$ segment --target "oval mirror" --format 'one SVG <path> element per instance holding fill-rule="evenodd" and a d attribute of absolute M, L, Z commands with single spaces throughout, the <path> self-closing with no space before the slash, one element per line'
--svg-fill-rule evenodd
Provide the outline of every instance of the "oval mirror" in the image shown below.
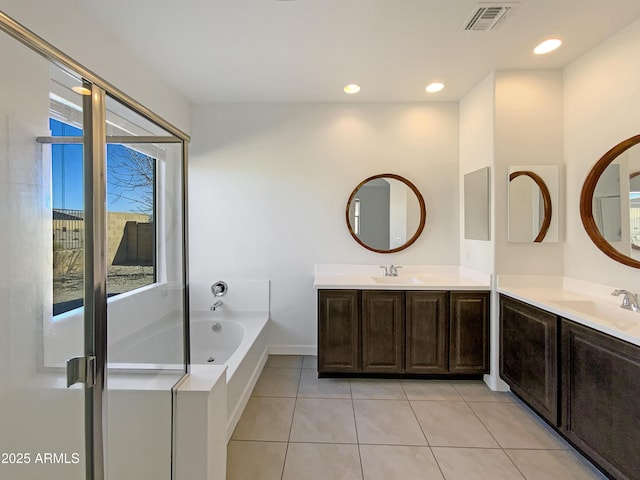
<path fill-rule="evenodd" d="M 552 217 L 552 203 L 551 194 L 547 185 L 539 174 L 531 170 L 514 170 L 509 174 L 508 208 L 509 212 L 508 237 L 509 242 L 542 242 L 548 234 Z"/>
<path fill-rule="evenodd" d="M 346 221 L 351 236 L 361 245 L 369 250 L 380 253 L 393 253 L 403 250 L 415 242 L 424 229 L 426 217 L 426 209 L 424 200 L 418 189 L 408 180 L 398 175 L 386 173 L 369 177 L 356 186 L 349 198 L 346 208 Z"/>
<path fill-rule="evenodd" d="M 629 266 L 640 268 L 640 233 L 640 181 L 636 180 L 640 167 L 640 135 L 636 135 L 616 145 L 598 160 L 585 179 L 580 198 L 580 213 L 582 222 L 586 232 L 597 247 L 610 258 Z"/>

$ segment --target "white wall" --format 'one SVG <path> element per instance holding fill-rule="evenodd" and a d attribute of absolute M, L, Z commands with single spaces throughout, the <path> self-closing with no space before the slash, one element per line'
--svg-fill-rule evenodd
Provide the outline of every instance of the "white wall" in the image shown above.
<path fill-rule="evenodd" d="M 493 189 L 496 221 L 495 230 L 496 274 L 533 274 L 562 275 L 564 244 L 559 242 L 525 243 L 508 242 L 508 199 L 509 167 L 520 165 L 563 165 L 563 83 L 561 70 L 519 71 L 499 71 L 495 73 L 495 141 L 494 182 Z M 554 206 L 554 213 L 559 216 L 560 225 L 564 222 L 564 206 L 562 200 Z M 559 198 L 564 198 L 562 189 Z"/>
<path fill-rule="evenodd" d="M 88 7 L 77 0 L 57 0 L 53 2 L 38 0 L 0 0 L 0 10 L 32 31 L 84 66 L 174 125 L 188 133 L 189 127 L 189 104 L 158 76 L 143 59 L 136 55 L 130 47 L 124 44 L 97 21 L 94 13 L 87 11 Z M 166 28 L 160 24 L 157 28 Z"/>
<path fill-rule="evenodd" d="M 490 167 L 490 190 L 493 190 L 494 178 L 493 170 L 494 154 L 494 131 L 495 75 L 491 73 L 460 101 L 460 174 L 459 178 L 460 200 L 459 222 L 461 235 L 461 245 L 459 261 L 460 265 L 488 273 L 494 273 L 495 253 L 494 254 L 495 237 L 493 232 L 495 223 L 493 193 L 490 194 L 490 237 L 488 241 L 464 239 L 464 188 L 464 175 L 485 167 Z"/>
<path fill-rule="evenodd" d="M 195 282 L 232 278 L 268 278 L 271 282 L 271 310 L 274 334 L 271 344 L 316 346 L 316 324 L 312 284 L 315 263 L 398 264 L 458 264 L 459 253 L 458 194 L 458 106 L 446 104 L 222 104 L 194 107 L 192 120 L 193 138 L 191 149 L 189 184 L 191 280 Z M 363 179 L 378 173 L 397 173 L 412 181 L 424 195 L 427 209 L 426 229 L 413 246 L 396 254 L 377 254 L 360 247 L 349 235 L 345 219 L 346 203 L 354 187 Z"/>
<path fill-rule="evenodd" d="M 579 202 L 582 184 L 589 171 L 601 156 L 620 141 L 640 133 L 640 64 L 636 61 L 640 47 L 640 20 L 638 20 L 565 69 L 564 75 L 565 93 L 564 101 L 565 117 L 565 157 L 567 176 L 567 239 L 565 255 L 565 275 L 638 291 L 638 270 L 615 262 L 598 250 L 585 233 L 579 214 Z"/>

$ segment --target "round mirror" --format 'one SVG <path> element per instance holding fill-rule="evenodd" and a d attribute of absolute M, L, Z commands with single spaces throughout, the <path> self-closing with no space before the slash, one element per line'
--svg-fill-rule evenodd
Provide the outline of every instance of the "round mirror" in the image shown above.
<path fill-rule="evenodd" d="M 582 222 L 587 233 L 596 246 L 612 259 L 629 266 L 640 268 L 640 233 L 640 182 L 637 178 L 640 167 L 640 134 L 619 143 L 602 156 L 589 172 L 583 186 L 580 201 L 580 211 Z"/>
<path fill-rule="evenodd" d="M 361 245 L 369 250 L 381 253 L 391 253 L 401 251 L 414 243 L 423 231 L 426 218 L 426 209 L 424 200 L 418 189 L 408 180 L 398 175 L 388 173 L 372 176 L 362 181 L 352 192 L 347 203 L 346 212 L 346 220 L 349 231 L 353 238 Z"/>
<path fill-rule="evenodd" d="M 551 194 L 545 182 L 537 173 L 529 170 L 518 170 L 509 174 L 509 241 L 516 242 L 542 242 L 548 233 L 551 224 L 552 212 Z"/>

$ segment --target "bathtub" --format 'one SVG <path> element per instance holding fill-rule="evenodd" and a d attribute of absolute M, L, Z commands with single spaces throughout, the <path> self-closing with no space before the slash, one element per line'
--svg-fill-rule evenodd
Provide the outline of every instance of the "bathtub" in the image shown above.
<path fill-rule="evenodd" d="M 268 356 L 266 333 L 266 326 L 268 322 L 268 312 L 261 312 L 197 311 L 190 314 L 191 364 L 221 365 L 226 367 L 227 390 L 227 437 L 230 438 L 249 398 Z M 183 371 L 183 326 L 173 321 L 169 321 L 165 319 L 149 327 L 150 332 L 141 331 L 110 348 L 108 368 L 112 372 L 153 371 L 169 374 Z"/>
<path fill-rule="evenodd" d="M 191 364 L 226 365 L 227 393 L 227 440 L 231 437 L 266 361 L 268 356 L 267 332 L 268 312 L 207 312 L 192 312 L 190 323 L 191 349 Z"/>

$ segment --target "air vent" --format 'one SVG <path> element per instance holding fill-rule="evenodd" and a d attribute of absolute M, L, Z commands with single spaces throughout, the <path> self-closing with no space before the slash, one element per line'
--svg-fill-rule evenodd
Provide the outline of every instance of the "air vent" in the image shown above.
<path fill-rule="evenodd" d="M 464 30 L 471 31 L 483 31 L 492 30 L 498 27 L 517 4 L 513 3 L 480 3 L 468 18 L 464 25 Z"/>

